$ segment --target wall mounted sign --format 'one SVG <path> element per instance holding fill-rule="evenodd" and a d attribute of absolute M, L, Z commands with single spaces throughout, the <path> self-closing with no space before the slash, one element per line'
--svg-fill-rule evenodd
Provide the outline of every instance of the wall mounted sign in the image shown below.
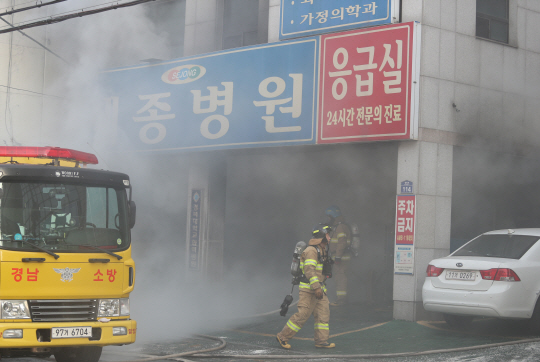
<path fill-rule="evenodd" d="M 418 129 L 419 69 L 420 23 L 410 22 L 321 36 L 321 64 L 319 110 L 319 134 L 317 143 L 332 143 L 369 141 L 417 139 Z"/>
<path fill-rule="evenodd" d="M 397 274 L 414 274 L 414 249 L 415 227 L 416 203 L 415 195 L 398 195 L 396 203 L 396 218 L 395 223 L 396 227 L 395 238 L 395 249 L 394 272 Z"/>
<path fill-rule="evenodd" d="M 341 31 L 358 28 L 394 23 L 399 21 L 399 7 L 400 1 L 395 0 L 281 0 L 280 17 L 280 40 L 311 35 Z"/>

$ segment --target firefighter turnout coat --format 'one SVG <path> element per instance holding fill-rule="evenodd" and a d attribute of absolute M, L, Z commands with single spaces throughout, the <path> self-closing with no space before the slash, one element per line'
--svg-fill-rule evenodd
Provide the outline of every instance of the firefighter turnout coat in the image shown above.
<path fill-rule="evenodd" d="M 347 297 L 347 274 L 348 264 L 351 258 L 349 248 L 351 241 L 351 232 L 349 228 L 345 223 L 343 216 L 340 216 L 336 218 L 334 226 L 335 230 L 331 233 L 330 250 L 332 257 L 336 262 L 334 266 L 334 278 L 336 282 L 336 291 L 338 302 L 343 302 Z"/>
<path fill-rule="evenodd" d="M 291 317 L 278 336 L 284 343 L 290 340 L 302 327 L 309 317 L 313 314 L 315 322 L 315 345 L 326 343 L 329 337 L 329 301 L 326 292 L 326 286 L 323 284 L 326 278 L 323 274 L 323 265 L 322 260 L 319 260 L 319 253 L 321 257 L 325 256 L 326 251 L 320 245 L 323 239 L 311 239 L 308 246 L 301 255 L 300 261 L 300 265 L 306 278 L 299 286 L 299 293 L 298 312 Z M 320 287 L 324 291 L 323 298 L 319 300 L 315 298 L 315 290 Z M 318 246 L 319 252 L 317 250 Z"/>

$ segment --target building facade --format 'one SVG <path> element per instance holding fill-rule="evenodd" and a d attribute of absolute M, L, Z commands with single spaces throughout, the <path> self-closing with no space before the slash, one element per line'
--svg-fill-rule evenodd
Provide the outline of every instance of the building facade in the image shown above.
<path fill-rule="evenodd" d="M 187 278 L 221 275 L 233 270 L 258 270 L 261 277 L 276 272 L 286 284 L 289 260 L 296 241 L 307 238 L 313 225 L 321 220 L 326 206 L 339 205 L 348 221 L 360 226 L 361 247 L 359 258 L 351 262 L 349 299 L 354 303 L 387 303 L 392 306 L 395 319 L 420 320 L 428 317 L 422 307 L 421 290 L 429 260 L 444 256 L 472 237 L 492 229 L 540 226 L 538 140 L 540 133 L 540 3 L 535 0 L 401 0 L 399 15 L 392 23 L 420 23 L 418 133 L 414 140 L 240 149 L 197 152 L 170 152 L 136 154 L 150 164 L 149 169 L 162 175 L 163 186 L 154 187 L 146 197 L 149 205 L 157 199 L 165 206 L 155 209 L 155 215 L 166 214 L 175 231 L 172 239 L 178 258 L 185 261 Z M 172 59 L 261 44 L 279 43 L 281 0 L 159 0 L 115 16 L 116 27 L 109 13 L 0 35 L 0 114 L 3 119 L 2 141 L 7 145 L 54 145 L 76 148 L 110 149 L 111 143 L 122 143 L 123 131 L 107 115 L 99 113 L 87 118 L 103 94 L 83 84 L 93 85 L 92 70 L 165 62 Z M 410 182 L 415 199 L 415 228 L 412 267 L 409 273 L 395 273 L 396 201 L 404 181 Z M 196 268 L 188 268 L 194 207 L 200 207 Z M 1 17 L 12 25 L 36 17 L 25 12 Z M 53 6 L 39 10 L 44 17 L 59 13 Z M 23 1 L 1 0 L 0 8 L 13 7 Z M 193 190 L 201 192 L 201 204 L 193 203 Z M 252 257 L 262 250 L 268 259 L 263 262 Z"/>

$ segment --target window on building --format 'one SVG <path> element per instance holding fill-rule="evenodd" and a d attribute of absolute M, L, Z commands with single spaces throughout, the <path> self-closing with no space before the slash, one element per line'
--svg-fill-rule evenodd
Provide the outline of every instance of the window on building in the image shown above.
<path fill-rule="evenodd" d="M 167 58 L 175 58 L 183 56 L 184 40 L 185 16 L 186 0 L 165 0 L 163 1 L 153 2 L 147 3 L 145 8 L 147 17 L 153 22 L 156 32 L 166 39 L 168 50 Z"/>
<path fill-rule="evenodd" d="M 259 1 L 249 0 L 225 0 L 224 5 L 223 28 L 223 49 L 235 48 L 245 46 L 254 45 L 258 43 L 258 27 L 259 5 Z"/>
<path fill-rule="evenodd" d="M 509 43 L 509 0 L 476 0 L 476 36 L 505 43 Z"/>

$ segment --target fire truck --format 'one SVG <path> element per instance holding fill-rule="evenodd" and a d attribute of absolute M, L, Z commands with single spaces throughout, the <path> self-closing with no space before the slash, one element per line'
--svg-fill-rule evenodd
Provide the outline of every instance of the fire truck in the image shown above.
<path fill-rule="evenodd" d="M 92 154 L 58 147 L 17 147 L 1 146 L 0 154 L 0 357 L 32 356 L 47 357 L 54 355 L 57 362 L 97 362 L 100 358 L 103 346 L 135 343 L 137 321 L 131 320 L 129 297 L 135 283 L 135 265 L 131 255 L 131 229 L 135 225 L 136 207 L 131 199 L 132 189 L 128 175 L 89 167 L 98 163 L 97 157 Z"/>

